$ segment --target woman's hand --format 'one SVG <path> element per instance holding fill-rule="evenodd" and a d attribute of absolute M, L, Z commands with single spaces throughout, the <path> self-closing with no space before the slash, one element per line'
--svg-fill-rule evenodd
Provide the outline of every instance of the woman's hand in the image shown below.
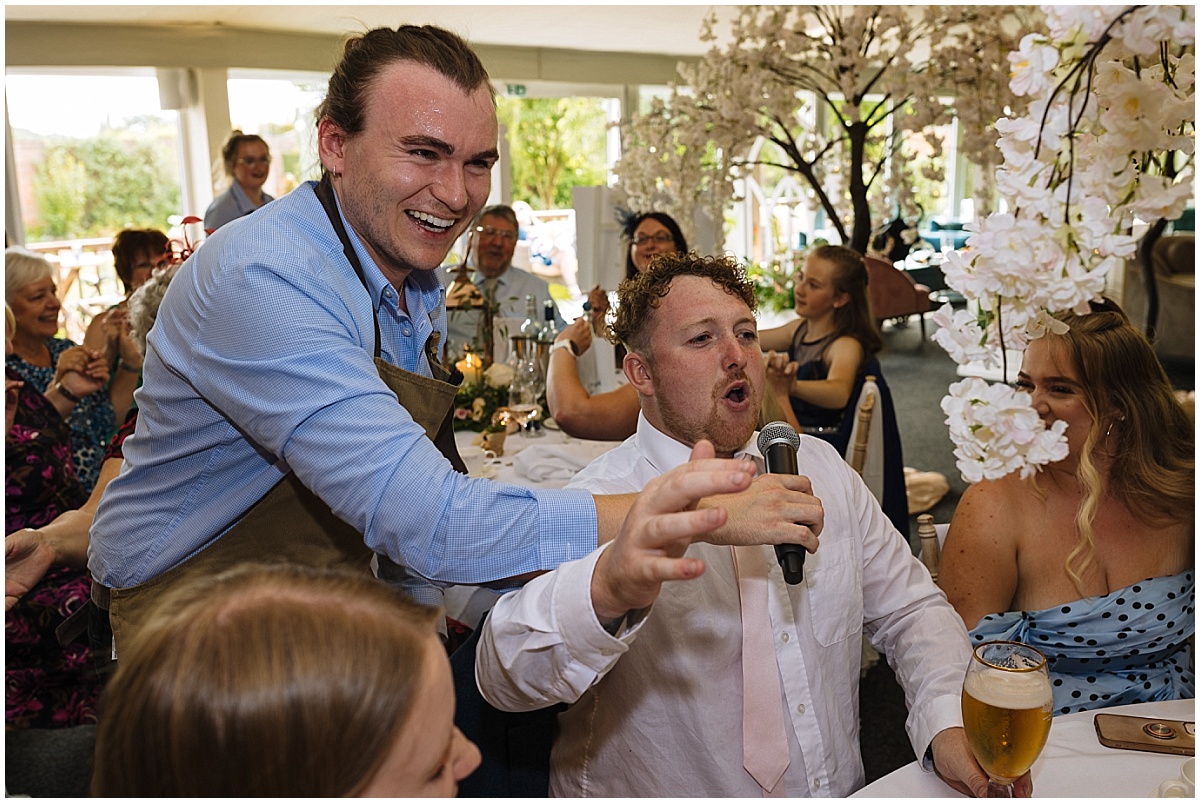
<path fill-rule="evenodd" d="M 598 335 L 602 334 L 603 329 L 609 308 L 609 304 L 607 292 L 598 285 L 588 293 L 588 300 L 592 310 L 594 332 Z"/>
<path fill-rule="evenodd" d="M 19 396 L 20 390 L 24 385 L 24 381 L 9 379 L 6 377 L 5 413 L 6 419 L 6 425 L 5 430 L 6 434 L 11 430 L 19 402 Z"/>
<path fill-rule="evenodd" d="M 131 326 L 126 309 L 113 310 L 113 317 L 118 321 L 114 326 L 116 331 L 117 349 L 121 365 L 133 372 L 140 371 L 144 358 L 141 348 L 131 333 Z"/>
<path fill-rule="evenodd" d="M 5 610 L 11 609 L 16 602 L 39 582 L 54 563 L 55 557 L 53 550 L 38 530 L 24 529 L 8 535 L 5 540 Z"/>
<path fill-rule="evenodd" d="M 781 354 L 774 351 L 768 351 L 764 356 L 764 361 L 768 388 L 777 399 L 786 402 L 799 364 L 789 360 L 787 354 Z"/>
<path fill-rule="evenodd" d="M 581 355 L 589 349 L 593 340 L 593 333 L 585 318 L 580 317 L 562 330 L 555 338 L 555 342 L 570 340 L 575 344 L 577 354 Z"/>
<path fill-rule="evenodd" d="M 68 392 L 79 397 L 88 395 L 104 388 L 109 379 L 109 364 L 102 352 L 89 349 L 83 346 L 74 346 L 64 351 L 59 357 L 52 386 L 61 382 Z"/>

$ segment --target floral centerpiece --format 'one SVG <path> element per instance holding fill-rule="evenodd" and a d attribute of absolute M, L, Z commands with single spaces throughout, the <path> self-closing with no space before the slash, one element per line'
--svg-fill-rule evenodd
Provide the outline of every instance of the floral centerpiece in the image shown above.
<path fill-rule="evenodd" d="M 503 415 L 508 404 L 509 388 L 513 378 L 513 371 L 509 366 L 501 363 L 494 363 L 483 373 L 480 381 L 461 384 L 456 394 L 453 421 L 453 429 L 481 432 L 497 432 L 505 430 L 507 425 L 507 416 Z"/>
<path fill-rule="evenodd" d="M 943 268 L 947 284 L 972 302 L 964 311 L 944 306 L 933 316 L 940 329 L 934 337 L 959 363 L 976 362 L 1002 369 L 1006 379 L 1014 378 L 1005 351 L 1023 350 L 1030 340 L 1064 325 L 1049 316 L 1064 309 L 1086 315 L 1089 301 L 1102 295 L 1109 271 L 1136 252 L 1141 227 L 1179 216 L 1194 193 L 1194 8 L 1187 6 L 1044 6 L 1048 33 L 1030 33 L 1009 56 L 1012 92 L 1030 99 L 1028 114 L 996 122 L 1003 161 L 995 182 L 1008 208 L 967 227 L 973 233 L 964 252 L 950 252 Z M 967 480 L 998 477 L 1018 469 L 1023 477 L 1066 455 L 1065 426 L 1043 427 L 1027 394 L 975 378 L 955 384 L 943 402 L 960 469 Z"/>

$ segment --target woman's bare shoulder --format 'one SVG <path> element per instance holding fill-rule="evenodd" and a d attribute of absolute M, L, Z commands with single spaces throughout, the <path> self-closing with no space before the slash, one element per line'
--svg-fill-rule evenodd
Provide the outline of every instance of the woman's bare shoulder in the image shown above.
<path fill-rule="evenodd" d="M 1015 529 L 1014 525 L 1021 516 L 1021 511 L 1027 509 L 1029 505 L 1040 501 L 1029 482 L 1020 479 L 1017 472 L 995 480 L 984 480 L 970 485 L 963 494 L 955 510 L 953 523 L 959 525 L 968 524 L 974 531 L 990 530 L 998 526 L 1011 532 Z"/>

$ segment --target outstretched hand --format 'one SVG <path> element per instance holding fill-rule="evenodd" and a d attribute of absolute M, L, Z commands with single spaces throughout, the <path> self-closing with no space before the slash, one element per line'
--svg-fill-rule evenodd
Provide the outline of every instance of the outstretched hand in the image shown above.
<path fill-rule="evenodd" d="M 11 609 L 16 602 L 33 588 L 45 575 L 54 562 L 54 552 L 37 530 L 19 530 L 5 537 L 5 610 Z"/>
<path fill-rule="evenodd" d="M 988 797 L 988 777 L 972 753 L 963 727 L 945 729 L 936 734 L 932 742 L 935 771 L 939 777 L 958 792 L 975 797 Z M 1016 797 L 1032 797 L 1031 773 L 1027 772 L 1013 783 L 1013 792 Z"/>
<path fill-rule="evenodd" d="M 697 509 L 700 498 L 746 491 L 753 477 L 754 465 L 746 461 L 715 458 L 712 444 L 702 440 L 693 449 L 689 462 L 651 480 L 645 487 L 630 510 L 619 535 L 598 559 L 592 579 L 591 590 L 594 610 L 601 620 L 617 619 L 630 611 L 648 607 L 657 598 L 663 582 L 698 578 L 705 569 L 702 559 L 683 557 L 693 540 L 725 524 L 728 516 L 723 508 L 715 506 Z M 733 497 L 723 496 L 711 505 Z"/>

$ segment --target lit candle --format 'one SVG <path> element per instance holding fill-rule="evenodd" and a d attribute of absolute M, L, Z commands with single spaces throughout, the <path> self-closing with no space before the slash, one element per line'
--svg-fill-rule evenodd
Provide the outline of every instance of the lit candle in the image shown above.
<path fill-rule="evenodd" d="M 468 351 L 461 360 L 456 363 L 456 367 L 464 376 L 464 384 L 478 384 L 482 379 L 482 358 L 472 352 Z"/>

